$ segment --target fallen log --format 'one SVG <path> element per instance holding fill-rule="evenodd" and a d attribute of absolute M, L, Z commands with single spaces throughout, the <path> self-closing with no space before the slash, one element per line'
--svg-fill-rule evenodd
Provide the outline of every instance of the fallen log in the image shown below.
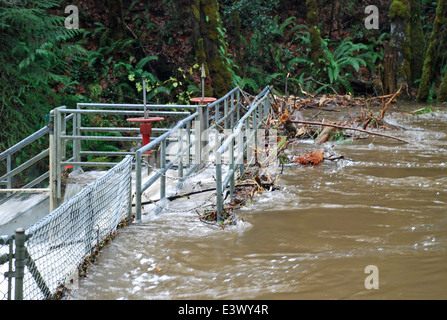
<path fill-rule="evenodd" d="M 304 124 L 313 125 L 328 126 L 341 129 L 357 131 L 362 132 L 367 134 L 380 136 L 397 140 L 410 144 L 412 144 L 411 142 L 404 139 L 389 135 L 381 133 L 375 132 L 370 131 L 358 128 L 355 128 L 346 126 L 327 123 L 318 122 L 310 121 L 294 120 L 290 120 L 290 122 Z"/>

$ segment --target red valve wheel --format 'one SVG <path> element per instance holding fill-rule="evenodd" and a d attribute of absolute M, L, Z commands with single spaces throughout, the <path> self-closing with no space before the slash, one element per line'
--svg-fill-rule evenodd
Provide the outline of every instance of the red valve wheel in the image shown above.
<path fill-rule="evenodd" d="M 210 103 L 216 101 L 217 99 L 213 97 L 208 97 L 200 98 L 202 97 L 198 97 L 196 98 L 191 98 L 190 101 L 194 103 L 200 103 L 202 105 L 207 105 L 205 104 Z"/>
<path fill-rule="evenodd" d="M 150 141 L 150 136 L 152 132 L 152 122 L 162 121 L 165 119 L 162 117 L 150 117 L 146 118 L 142 117 L 138 117 L 140 118 L 128 118 L 127 121 L 130 122 L 140 123 L 140 133 L 142 134 L 143 140 L 143 146 L 147 145 Z M 148 154 L 152 153 L 150 150 L 147 152 Z"/>

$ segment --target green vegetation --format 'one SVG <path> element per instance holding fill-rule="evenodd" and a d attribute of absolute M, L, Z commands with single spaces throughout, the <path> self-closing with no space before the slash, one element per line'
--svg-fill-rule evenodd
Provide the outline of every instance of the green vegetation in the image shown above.
<path fill-rule="evenodd" d="M 0 9 L 1 44 L 0 55 L 1 66 L 0 77 L 1 102 L 0 117 L 0 150 L 4 150 L 13 143 L 25 137 L 45 125 L 45 114 L 63 101 L 63 97 L 57 94 L 59 90 L 64 90 L 73 84 L 73 80 L 66 72 L 78 63 L 85 50 L 79 44 L 68 44 L 69 41 L 82 34 L 82 30 L 69 29 L 63 28 L 64 22 L 64 17 L 52 15 L 48 11 L 58 6 L 58 1 L 49 0 L 35 2 L 31 5 L 14 4 L 2 3 Z"/>
<path fill-rule="evenodd" d="M 200 66 L 204 65 L 206 73 L 206 95 L 220 96 L 236 85 L 254 95 L 267 85 L 273 85 L 277 93 L 303 94 L 302 90 L 313 93 L 366 94 L 359 86 L 374 85 L 373 93 L 381 94 L 383 67 L 398 65 L 395 60 L 385 60 L 387 48 L 394 40 L 389 27 L 399 19 L 404 19 L 407 38 L 403 43 L 396 44 L 405 55 L 404 73 L 409 84 L 410 99 L 417 97 L 420 101 L 447 101 L 447 78 L 445 74 L 446 1 L 410 0 L 378 1 L 380 16 L 380 30 L 368 30 L 363 26 L 364 4 L 361 0 L 328 3 L 320 0 L 310 0 L 298 2 L 286 0 L 180 0 L 157 0 L 148 2 L 136 0 L 118 0 L 102 2 L 87 0 L 78 2 L 81 29 L 65 29 L 64 6 L 73 3 L 66 1 L 43 0 L 39 1 L 2 1 L 0 8 L 0 29 L 2 45 L 0 49 L 0 87 L 2 92 L 0 111 L 0 150 L 4 150 L 45 125 L 45 115 L 54 107 L 62 105 L 72 106 L 78 102 L 118 102 L 141 103 L 142 77 L 146 78 L 148 102 L 188 104 L 190 98 L 200 94 Z M 103 121 L 123 121 L 105 117 Z"/>

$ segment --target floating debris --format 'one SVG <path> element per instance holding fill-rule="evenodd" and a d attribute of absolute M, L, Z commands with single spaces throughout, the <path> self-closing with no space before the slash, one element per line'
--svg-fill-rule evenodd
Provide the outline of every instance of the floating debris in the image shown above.
<path fill-rule="evenodd" d="M 303 155 L 299 156 L 294 159 L 293 160 L 294 163 L 298 163 L 302 165 L 311 166 L 317 165 L 324 161 L 324 151 L 322 150 L 316 150 L 318 151 L 308 153 L 308 154 Z"/>

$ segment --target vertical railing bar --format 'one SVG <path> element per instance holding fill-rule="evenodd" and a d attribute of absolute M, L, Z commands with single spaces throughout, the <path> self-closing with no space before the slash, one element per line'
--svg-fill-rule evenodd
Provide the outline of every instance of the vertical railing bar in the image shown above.
<path fill-rule="evenodd" d="M 216 208 L 216 219 L 219 224 L 223 219 L 222 214 L 223 210 L 223 206 L 222 183 L 222 172 L 221 155 L 219 151 L 217 151 L 216 154 Z"/>
<path fill-rule="evenodd" d="M 50 199 L 50 212 L 54 211 L 57 206 L 57 190 L 56 160 L 55 162 L 56 156 L 56 146 L 55 139 L 56 139 L 54 131 L 54 111 L 50 111 L 49 134 L 49 177 Z"/>
<path fill-rule="evenodd" d="M 203 106 L 203 105 L 198 107 L 199 115 L 199 125 L 197 135 L 198 133 L 198 148 L 197 152 L 200 154 L 196 154 L 196 159 L 198 159 L 197 165 L 198 163 L 200 167 L 200 168 L 204 165 L 202 157 L 203 157 L 202 153 L 205 148 L 208 138 L 209 137 L 205 137 L 208 131 L 208 121 L 206 120 L 207 116 L 206 114 L 209 109 L 208 106 Z"/>
<path fill-rule="evenodd" d="M 219 119 L 219 115 L 220 117 L 219 112 L 220 112 L 219 109 L 219 105 L 220 103 L 219 102 L 215 104 L 215 122 L 218 123 Z"/>
<path fill-rule="evenodd" d="M 136 218 L 135 218 L 137 222 L 141 222 L 142 201 L 141 200 L 142 193 L 141 189 L 142 185 L 142 176 L 141 178 L 142 170 L 142 155 L 141 151 L 137 150 L 135 155 L 136 159 L 135 170 L 135 204 Z"/>
<path fill-rule="evenodd" d="M 194 122 L 194 163 L 200 166 L 201 164 L 200 158 L 201 148 L 201 129 L 200 131 L 201 124 L 201 120 L 200 122 L 201 117 L 199 114 L 199 120 Z M 201 110 L 199 106 L 197 110 Z"/>
<path fill-rule="evenodd" d="M 224 118 L 225 116 L 224 125 L 224 129 L 228 129 L 228 101 L 226 98 L 224 101 Z"/>
<path fill-rule="evenodd" d="M 257 126 L 258 122 L 257 121 L 257 110 L 254 110 L 253 118 L 253 122 L 254 138 L 254 151 L 255 163 L 257 163 L 257 150 L 258 146 L 257 131 L 258 133 Z"/>
<path fill-rule="evenodd" d="M 129 203 L 128 204 L 128 218 L 131 219 L 132 217 L 132 174 L 129 175 L 129 182 L 128 180 L 129 187 L 128 185 L 129 190 L 128 199 Z M 132 171 L 132 163 L 131 166 L 130 171 Z"/>
<path fill-rule="evenodd" d="M 204 125 L 205 130 L 208 129 L 210 121 L 210 110 L 209 103 L 206 107 L 206 115 L 205 120 L 206 118 L 205 127 Z"/>
<path fill-rule="evenodd" d="M 230 99 L 230 109 L 232 110 L 231 113 L 231 128 L 234 128 L 234 118 L 235 114 L 234 105 L 234 93 L 232 93 L 230 97 L 231 101 Z M 238 122 L 237 120 L 236 123 Z"/>
<path fill-rule="evenodd" d="M 73 148 L 72 153 L 73 151 L 73 161 L 75 162 L 79 162 L 78 155 L 77 141 L 74 138 L 72 141 Z M 75 136 L 77 135 L 77 114 L 75 114 L 74 113 L 73 118 L 72 135 Z M 73 170 L 76 171 L 79 169 L 79 166 L 75 164 Z"/>
<path fill-rule="evenodd" d="M 236 100 L 237 106 L 237 121 L 238 123 L 241 117 L 240 113 L 241 109 L 240 94 L 240 90 L 237 90 L 237 102 Z"/>
<path fill-rule="evenodd" d="M 66 115 L 64 114 L 65 115 L 61 115 L 61 136 L 65 136 L 66 134 Z M 61 142 L 61 151 L 63 151 L 61 157 L 61 161 L 65 161 L 66 159 L 66 139 L 61 139 L 60 144 Z"/>
<path fill-rule="evenodd" d="M 62 158 L 62 145 L 61 143 L 62 139 L 60 138 L 61 134 L 61 113 L 60 111 L 57 107 L 55 110 L 56 114 L 55 125 L 55 134 L 56 140 L 55 138 L 56 150 L 56 160 L 55 158 L 56 166 L 56 179 L 57 181 L 56 186 L 57 194 L 56 192 L 57 201 L 59 204 L 62 197 L 61 178 L 62 171 L 61 164 L 60 165 Z"/>
<path fill-rule="evenodd" d="M 76 136 L 80 136 L 81 134 L 82 120 L 82 113 L 78 113 L 73 116 L 76 120 L 76 124 L 73 124 L 73 135 Z M 74 149 L 77 149 L 73 153 L 74 162 L 79 162 L 81 161 L 81 157 L 80 155 L 82 146 L 81 141 L 81 140 L 74 139 L 73 142 Z M 81 170 L 81 166 L 79 165 L 75 165 L 74 167 L 74 171 L 79 171 Z M 81 110 L 81 105 L 77 104 L 77 109 Z"/>
<path fill-rule="evenodd" d="M 187 135 L 187 145 L 186 158 L 186 162 L 188 166 L 190 166 L 191 160 L 190 158 L 191 154 L 191 121 L 188 121 L 186 125 Z"/>
<path fill-rule="evenodd" d="M 178 169 L 179 171 L 178 175 L 179 181 L 182 177 L 183 179 L 183 165 L 184 159 L 183 161 L 184 156 L 183 151 L 183 128 L 182 126 L 179 130 L 179 136 L 178 140 L 179 146 L 180 151 L 179 151 L 181 155 L 179 161 Z"/>
<path fill-rule="evenodd" d="M 238 141 L 237 139 L 238 149 L 238 158 L 241 154 L 243 155 L 244 153 L 244 149 L 243 134 L 243 130 L 241 130 L 238 135 Z M 244 165 L 243 156 L 240 164 L 239 163 L 240 172 L 241 176 L 244 171 Z"/>
<path fill-rule="evenodd" d="M 164 139 L 161 144 L 161 148 L 160 153 L 161 154 L 160 159 L 160 166 L 161 170 L 164 170 L 166 167 L 166 139 Z M 166 195 L 166 175 L 164 174 L 162 174 L 160 178 L 160 199 L 164 199 Z"/>
<path fill-rule="evenodd" d="M 14 247 L 13 238 L 10 238 L 8 242 L 9 242 L 9 251 L 8 264 L 9 264 L 8 268 L 8 272 L 11 274 L 13 271 L 13 266 L 12 268 L 13 262 L 13 253 Z M 8 298 L 6 299 L 11 300 L 12 298 L 12 277 L 10 276 L 8 276 Z"/>
<path fill-rule="evenodd" d="M 245 122 L 246 122 L 246 142 L 247 140 L 246 147 L 246 156 L 247 162 L 249 162 L 251 157 L 250 144 L 249 145 L 250 131 L 250 125 L 248 117 L 247 118 Z"/>
<path fill-rule="evenodd" d="M 26 242 L 25 230 L 22 228 L 18 228 L 15 232 L 15 289 L 14 300 L 23 300 L 23 287 L 25 271 L 26 261 L 26 255 L 25 240 Z"/>
<path fill-rule="evenodd" d="M 230 195 L 232 201 L 234 198 L 235 180 L 235 164 L 234 151 L 235 143 L 234 139 L 231 140 L 230 149 L 230 169 L 233 171 L 231 175 L 230 182 Z"/>

